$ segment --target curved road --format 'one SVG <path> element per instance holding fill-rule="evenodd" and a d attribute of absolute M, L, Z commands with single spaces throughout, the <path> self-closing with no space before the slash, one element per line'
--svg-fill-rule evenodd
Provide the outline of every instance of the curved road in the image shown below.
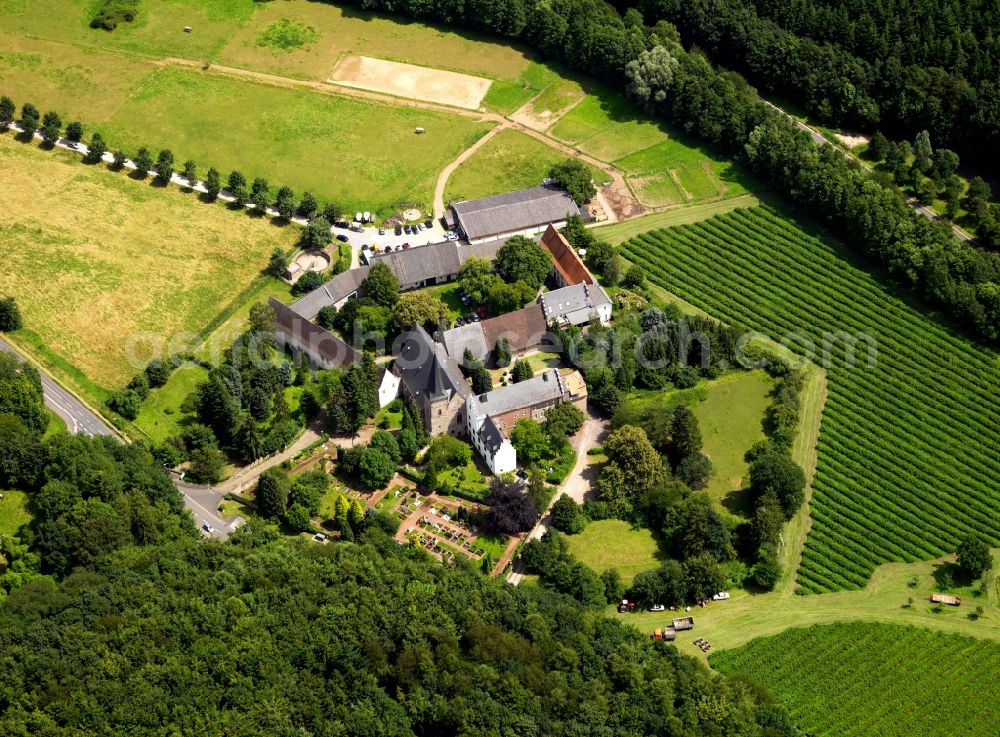
<path fill-rule="evenodd" d="M 124 438 L 97 413 L 36 366 L 41 376 L 45 405 L 66 422 L 68 431 L 72 434 L 84 433 L 90 436 L 110 436 L 122 442 Z M 215 530 L 211 533 L 202 532 L 218 539 L 226 539 L 233 528 L 216 511 L 226 492 L 206 487 L 185 484 L 172 474 L 172 480 L 185 499 L 185 507 L 191 510 L 198 526 L 207 523 Z M 8 343 L 0 339 L 0 349 L 28 361 L 20 352 Z"/>

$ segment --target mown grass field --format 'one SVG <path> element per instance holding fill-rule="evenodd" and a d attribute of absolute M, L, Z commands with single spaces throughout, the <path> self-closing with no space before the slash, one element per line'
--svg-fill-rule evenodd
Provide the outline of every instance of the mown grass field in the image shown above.
<path fill-rule="evenodd" d="M 610 519 L 590 522 L 580 534 L 566 536 L 570 551 L 577 559 L 599 573 L 612 568 L 617 570 L 626 584 L 630 583 L 636 574 L 643 570 L 654 568 L 658 565 L 658 545 L 651 531 L 645 528 L 635 527 L 626 521 Z"/>
<path fill-rule="evenodd" d="M 505 80 L 517 80 L 531 61 L 522 50 L 474 33 L 430 25 L 402 18 L 375 14 L 358 9 L 302 0 L 286 0 L 282 2 L 258 3 L 248 20 L 217 56 L 220 63 L 306 79 L 325 80 L 340 55 L 351 53 Z M 278 33 L 283 22 L 301 28 L 312 29 L 313 33 Z M 280 44 L 281 37 L 289 39 L 292 43 Z"/>
<path fill-rule="evenodd" d="M 876 279 L 844 258 L 839 251 L 772 209 L 740 209 L 699 223 L 648 233 L 622 245 L 627 256 L 644 262 L 650 280 L 731 324 L 741 324 L 777 338 L 793 333 L 804 334 L 816 345 L 821 360 L 824 335 L 830 336 L 827 401 L 818 442 L 818 462 L 811 505 L 812 523 L 797 576 L 804 593 L 862 587 L 877 565 L 884 562 L 926 560 L 950 552 L 972 530 L 993 544 L 1000 542 L 996 513 L 1000 498 L 995 479 L 1000 466 L 994 444 L 1000 430 L 999 366 L 997 353 L 965 340 L 901 300 Z M 843 332 L 858 339 L 854 367 L 849 367 Z M 875 366 L 868 365 L 867 335 L 876 342 Z"/>
<path fill-rule="evenodd" d="M 938 590 L 934 573 L 949 562 L 941 560 L 904 564 L 896 563 L 879 566 L 863 589 L 833 592 L 810 596 L 796 596 L 788 586 L 767 594 L 755 594 L 740 590 L 732 590 L 732 599 L 724 602 L 710 602 L 706 608 L 694 608 L 696 627 L 691 636 L 679 639 L 676 645 L 683 652 L 705 660 L 705 654 L 692 644 L 695 637 L 703 637 L 712 644 L 714 653 L 740 647 L 757 638 L 776 635 L 789 629 L 842 622 L 888 623 L 910 625 L 938 632 L 953 633 L 1000 643 L 1000 594 L 997 575 L 1000 571 L 1000 557 L 994 549 L 995 568 L 989 575 L 988 593 L 984 596 L 975 596 L 969 588 L 948 589 L 963 596 L 962 607 L 939 607 L 929 602 L 929 595 Z M 662 614 L 643 612 L 621 615 L 609 606 L 607 613 L 648 633 L 665 622 Z M 978 619 L 970 619 L 968 615 L 978 604 L 984 606 L 984 616 Z"/>
<path fill-rule="evenodd" d="M 810 735 L 845 737 L 909 737 L 913 735 L 993 735 L 1000 723 L 1000 644 L 906 626 L 863 623 L 848 623 L 789 630 L 777 636 L 758 639 L 741 648 L 711 655 L 711 665 L 724 673 L 746 675 L 768 687 L 786 705 L 797 725 Z"/>
<path fill-rule="evenodd" d="M 169 339 L 180 334 L 201 331 L 262 271 L 274 246 L 290 247 L 297 240 L 297 228 L 284 228 L 199 201 L 176 187 L 160 188 L 105 169 L 103 165 L 84 165 L 74 153 L 44 150 L 0 135 L 0 198 L 5 205 L 0 212 L 0 280 L 5 292 L 16 297 L 24 314 L 26 329 L 11 337 L 94 405 L 102 402 L 107 389 L 116 389 L 134 373 L 125 349 L 132 345 L 143 360 L 157 340 L 139 337 L 147 333 Z"/>
<path fill-rule="evenodd" d="M 759 187 L 753 179 L 731 162 L 722 158 L 660 122 L 644 116 L 627 97 L 595 84 L 587 96 L 561 117 L 549 131 L 551 135 L 600 160 L 612 163 L 624 172 L 638 199 L 647 207 L 656 208 L 689 204 L 742 195 Z"/>
<path fill-rule="evenodd" d="M 594 231 L 599 237 L 616 245 L 642 234 L 653 230 L 697 222 L 704 219 L 740 208 L 754 207 L 761 204 L 761 200 L 750 194 L 709 202 L 690 205 L 686 207 L 648 214 L 626 221 L 597 227 Z"/>
<path fill-rule="evenodd" d="M 749 468 L 743 457 L 755 442 L 764 438 L 762 423 L 766 409 L 771 403 L 770 393 L 776 382 L 762 370 L 728 374 L 710 384 L 705 399 L 691 408 L 698 419 L 703 439 L 703 451 L 711 460 L 715 472 L 704 491 L 731 513 L 749 515 L 749 501 L 740 493 Z"/>
<path fill-rule="evenodd" d="M 567 159 L 566 155 L 531 136 L 516 130 L 508 129 L 499 132 L 457 168 L 448 180 L 445 195 L 445 202 L 484 197 L 527 187 L 538 186 L 547 175 L 552 165 Z M 601 173 L 595 170 L 594 176 L 600 182 Z"/>

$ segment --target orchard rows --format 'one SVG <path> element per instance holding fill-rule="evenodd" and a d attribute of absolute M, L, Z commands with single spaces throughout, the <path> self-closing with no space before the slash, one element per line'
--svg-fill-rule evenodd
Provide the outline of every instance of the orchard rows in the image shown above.
<path fill-rule="evenodd" d="M 926 560 L 952 551 L 967 532 L 976 531 L 994 545 L 1000 544 L 996 510 L 1000 504 L 1000 457 L 995 448 L 1000 432 L 1000 363 L 996 354 L 956 336 L 910 307 L 827 245 L 767 208 L 741 209 L 697 223 L 643 234 L 622 245 L 625 255 L 644 265 L 651 281 L 728 322 L 757 330 L 777 339 L 792 333 L 809 335 L 821 362 L 824 333 L 871 334 L 877 343 L 876 366 L 869 366 L 865 341 L 856 342 L 854 366 L 847 366 L 844 342 L 834 343 L 829 366 L 829 396 L 823 416 L 811 513 L 815 520 L 804 549 L 797 580 L 806 593 L 862 587 L 880 562 Z"/>
<path fill-rule="evenodd" d="M 1000 664 L 1000 647 L 995 643 L 898 625 L 847 623 L 788 630 L 774 637 L 756 639 L 742 647 L 711 656 L 712 666 L 729 675 L 744 674 L 767 686 L 788 706 L 797 725 L 809 736 L 908 737 L 912 735 L 945 735 L 959 732 L 971 737 L 994 734 L 1000 719 L 1000 703 L 994 683 Z M 957 729 L 955 725 L 972 726 L 968 731 Z"/>

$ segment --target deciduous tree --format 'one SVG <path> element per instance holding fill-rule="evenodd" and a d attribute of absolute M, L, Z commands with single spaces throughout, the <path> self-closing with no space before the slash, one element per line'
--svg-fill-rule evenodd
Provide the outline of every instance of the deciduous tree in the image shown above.
<path fill-rule="evenodd" d="M 399 291 L 400 285 L 395 273 L 383 262 L 379 261 L 372 266 L 361 285 L 361 290 L 365 298 L 370 299 L 374 304 L 391 307 L 400 299 Z"/>

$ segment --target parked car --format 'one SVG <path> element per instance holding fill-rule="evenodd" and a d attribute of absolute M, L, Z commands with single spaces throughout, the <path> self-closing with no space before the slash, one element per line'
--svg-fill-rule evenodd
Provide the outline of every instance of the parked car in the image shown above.
<path fill-rule="evenodd" d="M 325 542 L 327 539 L 326 535 L 322 533 L 318 533 L 314 535 L 312 539 L 317 542 Z"/>
<path fill-rule="evenodd" d="M 349 237 L 345 234 L 337 234 L 336 237 L 337 240 L 345 243 L 349 241 Z"/>
<path fill-rule="evenodd" d="M 404 231 L 407 235 L 411 234 L 411 226 L 408 224 L 404 226 Z"/>
<path fill-rule="evenodd" d="M 385 230 L 382 226 L 378 229 L 378 233 L 380 236 L 384 236 L 385 234 Z"/>
<path fill-rule="evenodd" d="M 455 326 L 458 327 L 464 326 L 465 322 L 462 317 L 458 317 L 455 322 Z"/>
<path fill-rule="evenodd" d="M 526 479 L 528 476 L 527 472 L 524 469 L 520 468 L 516 471 L 517 478 L 518 477 L 522 479 Z"/>
<path fill-rule="evenodd" d="M 421 223 L 420 222 L 417 226 L 418 229 L 421 233 L 424 229 L 425 231 L 425 226 Z"/>
<path fill-rule="evenodd" d="M 634 612 L 636 608 L 636 603 L 623 599 L 618 606 L 618 612 L 622 613 L 629 612 Z"/>
<path fill-rule="evenodd" d="M 386 246 L 384 250 L 385 253 L 387 254 L 392 253 L 393 249 L 392 250 L 392 246 Z"/>
<path fill-rule="evenodd" d="M 396 251 L 400 251 L 404 250 L 402 245 L 400 244 L 398 244 L 395 248 Z"/>
<path fill-rule="evenodd" d="M 214 527 L 207 522 L 202 524 L 202 529 L 206 532 L 213 535 L 216 531 Z"/>
<path fill-rule="evenodd" d="M 401 225 L 400 224 L 396 224 L 394 231 L 395 235 L 398 236 L 402 234 L 403 233 L 403 229 Z"/>
<path fill-rule="evenodd" d="M 411 246 L 408 242 L 404 242 L 402 245 L 402 249 L 405 250 L 410 248 Z"/>
<path fill-rule="evenodd" d="M 722 601 L 730 599 L 730 593 L 723 591 L 719 592 L 712 596 L 713 601 Z"/>
<path fill-rule="evenodd" d="M 650 612 L 662 612 L 666 609 L 664 605 L 660 604 L 653 604 L 649 609 Z"/>
<path fill-rule="evenodd" d="M 425 227 L 429 229 L 433 227 L 433 223 L 432 219 L 428 218 L 424 223 Z"/>

